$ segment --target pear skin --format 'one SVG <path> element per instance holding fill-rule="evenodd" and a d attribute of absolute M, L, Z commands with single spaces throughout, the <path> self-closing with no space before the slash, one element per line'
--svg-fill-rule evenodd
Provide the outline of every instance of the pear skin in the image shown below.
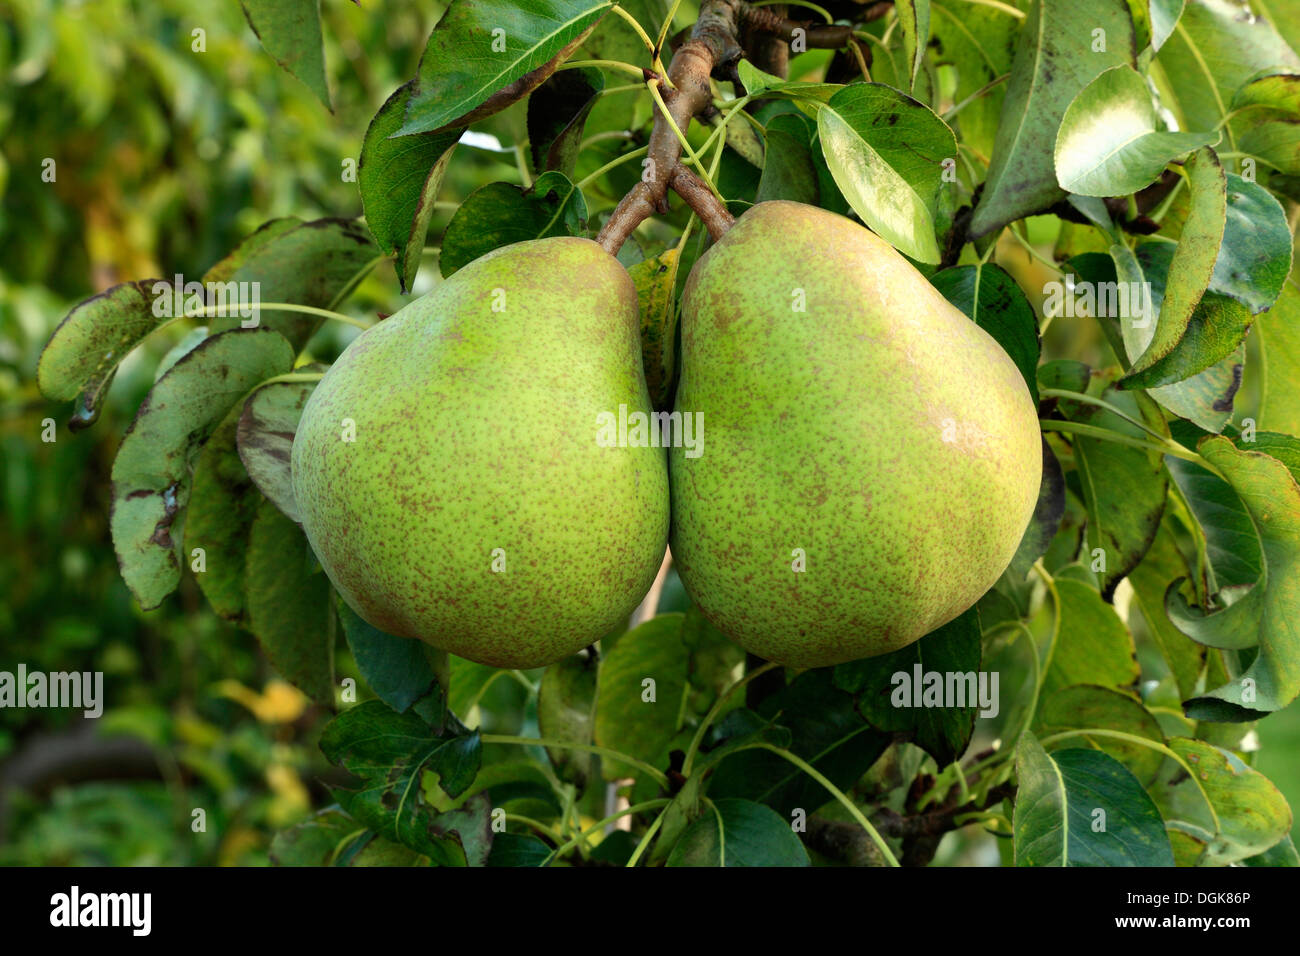
<path fill-rule="evenodd" d="M 1037 412 L 1019 370 L 996 341 L 950 303 L 891 245 L 849 219 L 806 205 L 775 200 L 754 206 L 696 263 L 686 283 L 682 323 L 682 366 L 675 411 L 703 416 L 705 446 L 696 458 L 671 448 L 672 551 L 682 582 L 710 621 L 751 653 L 792 667 L 826 666 L 897 650 L 961 614 L 990 588 L 1010 563 L 1035 508 L 1043 459 Z"/>
<path fill-rule="evenodd" d="M 325 375 L 304 409 L 291 454 L 293 488 L 308 539 L 333 585 L 362 618 L 388 633 L 415 639 L 476 662 L 506 668 L 534 668 L 565 658 L 620 627 L 650 588 L 665 553 L 669 516 L 665 451 L 658 447 L 611 447 L 598 443 L 598 416 L 627 408 L 649 412 L 650 402 L 642 371 L 636 291 L 624 267 L 592 241 L 568 237 L 521 242 L 485 255 L 356 339 Z"/>

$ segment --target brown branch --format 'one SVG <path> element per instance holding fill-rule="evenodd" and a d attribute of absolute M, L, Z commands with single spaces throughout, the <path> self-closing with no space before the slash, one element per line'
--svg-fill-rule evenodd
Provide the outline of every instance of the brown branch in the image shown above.
<path fill-rule="evenodd" d="M 680 196 L 702 221 L 715 241 L 719 239 L 735 222 L 722 200 L 717 197 L 701 179 L 680 163 L 675 168 L 669 181 L 670 187 Z"/>
<path fill-rule="evenodd" d="M 641 222 L 655 212 L 667 212 L 667 191 L 678 170 L 682 147 L 673 126 L 685 134 L 692 119 L 712 104 L 711 76 L 714 70 L 734 62 L 742 53 L 738 40 L 740 0 L 704 0 L 690 38 L 675 51 L 669 69 L 670 89 L 661 89 L 668 115 L 658 111 L 650 137 L 644 177 L 620 202 L 595 240 L 613 255 Z M 683 188 L 693 191 L 691 184 L 683 180 Z M 720 224 L 724 221 L 714 215 L 714 224 Z"/>

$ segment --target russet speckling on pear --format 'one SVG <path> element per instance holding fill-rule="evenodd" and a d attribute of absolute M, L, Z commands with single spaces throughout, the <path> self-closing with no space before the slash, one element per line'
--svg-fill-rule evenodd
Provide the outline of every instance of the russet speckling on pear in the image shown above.
<path fill-rule="evenodd" d="M 637 299 L 633 282 L 620 264 L 593 241 L 563 237 L 522 242 L 496 250 L 467 265 L 429 293 L 358 337 L 321 380 L 303 411 L 291 454 L 292 482 L 305 533 L 332 583 L 356 612 L 373 626 L 491 666 L 528 669 L 560 660 L 623 626 L 654 580 L 666 548 L 669 512 L 665 451 L 657 447 L 608 447 L 597 442 L 597 418 L 624 405 L 649 412 L 650 402 L 642 370 Z"/>
<path fill-rule="evenodd" d="M 956 617 L 980 598 L 1009 565 L 1035 508 L 1043 465 L 1036 407 L 1017 367 L 993 338 L 951 304 L 884 240 L 849 219 L 811 206 L 774 200 L 752 207 L 695 265 L 686 284 L 681 328 L 682 364 L 675 410 L 703 415 L 710 432 L 709 448 L 696 459 L 671 448 L 672 554 L 685 588 L 713 624 L 753 654 L 793 667 L 825 666 L 897 650 Z"/>

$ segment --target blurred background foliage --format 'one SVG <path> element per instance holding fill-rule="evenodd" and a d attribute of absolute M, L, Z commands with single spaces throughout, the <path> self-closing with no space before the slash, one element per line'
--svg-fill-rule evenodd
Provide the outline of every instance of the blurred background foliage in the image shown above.
<path fill-rule="evenodd" d="M 155 612 L 140 612 L 119 576 L 109 536 L 109 473 L 118 442 L 153 380 L 156 363 L 186 330 L 178 325 L 153 338 L 122 365 L 100 423 L 75 437 L 63 426 L 70 409 L 44 402 L 33 383 L 37 357 L 51 331 L 73 304 L 119 282 L 149 277 L 198 276 L 269 218 L 359 217 L 361 202 L 350 170 L 371 117 L 392 91 L 414 73 L 424 42 L 445 5 L 394 0 L 381 8 L 328 1 L 321 8 L 333 113 L 262 50 L 235 0 L 92 1 L 0 0 L 0 399 L 0 670 L 103 671 L 106 707 L 99 721 L 83 720 L 80 711 L 0 709 L 0 864 L 264 864 L 275 833 L 331 802 L 327 785 L 338 780 L 315 744 L 328 715 L 275 675 L 250 635 L 216 618 L 188 575 L 178 593 Z M 536 735 L 536 673 L 521 681 L 482 669 L 466 722 L 499 733 Z M 579 180 L 636 142 L 652 114 L 644 92 L 603 97 L 588 124 Z M 477 187 L 494 180 L 521 181 L 516 154 L 462 145 L 449 171 L 429 234 L 434 244 L 452 209 Z M 1300 710 L 1293 707 L 1259 725 L 1259 768 L 1300 806 Z M 1043 356 L 1087 357 L 1097 350 L 1095 322 L 1057 322 L 1048 329 Z M 404 302 L 387 263 L 371 273 L 347 305 L 349 310 L 390 313 Z M 997 862 L 999 842 L 974 828 L 946 839 L 936 863 Z M 998 256 L 1041 307 L 1043 283 L 1056 276 L 1012 243 Z M 607 208 L 636 180 L 637 166 L 626 164 L 584 187 L 594 208 Z M 727 152 L 718 180 L 727 196 L 752 193 L 755 171 Z M 522 105 L 482 124 L 507 147 L 524 142 Z M 650 255 L 674 240 L 686 217 L 680 209 L 637 240 Z M 1059 220 L 1042 217 L 1029 221 L 1029 241 L 1047 257 L 1058 240 Z M 355 332 L 330 323 L 309 350 L 331 360 Z M 601 55 L 635 60 L 639 49 L 604 31 Z M 1258 389 L 1248 363 L 1237 419 L 1254 413 Z M 796 60 L 793 77 L 824 68 L 825 53 Z M 340 641 L 339 675 L 360 680 Z M 438 280 L 431 261 L 420 273 L 416 294 Z M 58 422 L 58 441 L 40 441 L 44 420 Z M 703 245 L 697 234 L 680 275 Z M 520 751 L 491 753 L 485 759 L 518 759 Z M 692 4 L 684 4 L 678 25 L 690 22 Z M 205 812 L 205 829 L 197 830 L 195 809 Z M 53 182 L 41 177 L 53 160 Z"/>

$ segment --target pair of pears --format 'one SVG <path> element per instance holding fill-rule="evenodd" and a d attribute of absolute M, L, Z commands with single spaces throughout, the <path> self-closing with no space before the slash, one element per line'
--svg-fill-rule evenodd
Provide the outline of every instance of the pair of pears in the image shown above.
<path fill-rule="evenodd" d="M 896 650 L 959 615 L 991 586 L 1011 561 L 1036 504 L 1042 463 L 1036 411 L 1020 373 L 998 343 L 948 302 L 892 246 L 846 218 L 794 202 L 765 202 L 750 209 L 694 266 L 684 292 L 678 412 L 695 416 L 696 449 L 631 441 L 623 448 L 597 437 L 612 418 L 651 410 L 642 368 L 637 291 L 624 268 L 592 240 L 554 237 L 507 246 L 482 257 L 355 340 L 320 382 L 304 410 L 292 451 L 292 483 L 306 533 L 330 580 L 356 612 L 374 626 L 488 665 L 527 669 L 560 660 L 622 627 L 656 578 L 670 535 L 674 562 L 689 594 L 713 624 L 752 653 L 793 667 L 824 666 Z"/>

